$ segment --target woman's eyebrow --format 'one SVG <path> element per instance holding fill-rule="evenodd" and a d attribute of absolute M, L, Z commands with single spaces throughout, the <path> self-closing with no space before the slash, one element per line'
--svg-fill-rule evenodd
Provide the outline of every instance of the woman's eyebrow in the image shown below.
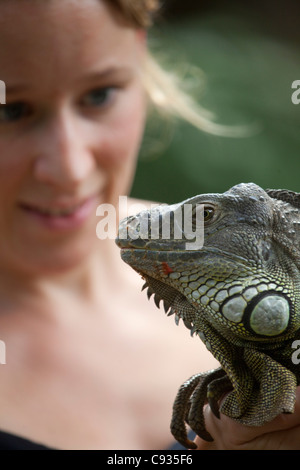
<path fill-rule="evenodd" d="M 133 70 L 131 67 L 123 65 L 115 65 L 107 68 L 103 70 L 93 71 L 85 73 L 79 77 L 77 81 L 81 82 L 85 81 L 94 82 L 98 81 L 99 82 L 107 80 L 116 78 L 116 79 L 120 78 L 125 79 L 133 74 Z M 16 94 L 31 91 L 37 87 L 32 83 L 18 83 L 12 84 L 6 83 L 6 94 Z"/>
<path fill-rule="evenodd" d="M 85 79 L 94 80 L 103 80 L 108 79 L 112 77 L 119 76 L 127 76 L 133 72 L 131 68 L 127 66 L 113 66 L 101 71 L 96 71 L 89 73 L 85 74 Z"/>

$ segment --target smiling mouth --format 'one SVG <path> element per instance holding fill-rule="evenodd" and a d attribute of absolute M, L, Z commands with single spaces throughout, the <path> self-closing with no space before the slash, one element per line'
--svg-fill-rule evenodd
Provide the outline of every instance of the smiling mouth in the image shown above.
<path fill-rule="evenodd" d="M 72 200 L 58 201 L 49 203 L 49 206 L 29 203 L 20 203 L 19 207 L 25 215 L 29 216 L 34 223 L 46 230 L 55 233 L 76 230 L 84 226 L 96 212 L 97 201 L 99 200 L 99 194 L 98 194 L 79 200 Z"/>
<path fill-rule="evenodd" d="M 93 195 L 73 204 L 57 204 L 57 206 L 53 205 L 52 207 L 41 206 L 33 204 L 21 203 L 19 205 L 20 208 L 29 212 L 36 213 L 49 218 L 54 217 L 67 217 L 72 215 L 76 213 L 85 206 L 92 203 L 97 197 Z"/>
<path fill-rule="evenodd" d="M 77 212 L 87 201 L 65 208 L 49 208 L 37 207 L 24 204 L 20 204 L 21 208 L 31 212 L 38 213 L 46 217 L 66 217 L 71 215 Z"/>

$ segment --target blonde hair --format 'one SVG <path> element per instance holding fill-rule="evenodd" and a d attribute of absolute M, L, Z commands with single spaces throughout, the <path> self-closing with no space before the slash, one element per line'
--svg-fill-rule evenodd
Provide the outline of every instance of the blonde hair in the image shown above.
<path fill-rule="evenodd" d="M 191 93 L 186 91 L 182 85 L 184 83 L 176 72 L 165 69 L 152 54 L 149 50 L 146 55 L 142 72 L 143 81 L 150 103 L 154 109 L 165 116 L 183 119 L 197 128 L 203 131 L 220 136 L 239 137 L 253 134 L 253 126 L 227 126 L 214 122 L 214 115 L 203 107 L 193 98 Z M 159 13 L 160 4 L 160 0 L 105 0 L 109 6 L 116 9 L 133 27 L 145 29 L 149 28 L 153 23 L 155 16 Z"/>
<path fill-rule="evenodd" d="M 152 25 L 154 17 L 159 10 L 160 4 L 159 0 L 105 0 L 109 5 L 115 7 L 122 15 L 126 19 L 135 27 L 145 29 Z"/>

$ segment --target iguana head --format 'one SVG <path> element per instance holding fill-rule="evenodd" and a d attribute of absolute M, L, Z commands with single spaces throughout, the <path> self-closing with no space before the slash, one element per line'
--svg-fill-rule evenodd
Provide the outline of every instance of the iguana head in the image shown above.
<path fill-rule="evenodd" d="M 154 294 L 157 305 L 163 299 L 166 312 L 175 313 L 177 321 L 180 317 L 192 331 L 200 332 L 203 321 L 207 322 L 217 331 L 236 344 L 242 344 L 246 341 L 265 343 L 274 342 L 278 336 L 289 337 L 299 326 L 299 307 L 296 300 L 295 291 L 299 292 L 300 282 L 299 272 L 300 260 L 299 236 L 300 232 L 299 197 L 290 191 L 265 190 L 254 184 L 238 184 L 223 194 L 203 194 L 171 206 L 159 206 L 149 211 L 145 211 L 122 221 L 120 231 L 128 238 L 118 238 L 117 243 L 121 250 L 122 259 L 143 276 L 149 295 Z M 191 232 L 198 240 L 203 229 L 203 246 L 199 247 L 191 242 Z M 199 207 L 203 208 L 203 227 L 197 218 Z M 185 219 L 185 207 L 190 209 L 190 220 Z M 156 229 L 156 238 L 151 237 L 151 227 Z"/>

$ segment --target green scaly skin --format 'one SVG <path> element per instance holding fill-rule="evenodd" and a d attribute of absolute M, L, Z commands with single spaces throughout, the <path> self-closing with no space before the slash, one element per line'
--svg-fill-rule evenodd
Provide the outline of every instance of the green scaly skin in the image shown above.
<path fill-rule="evenodd" d="M 203 406 L 207 401 L 216 415 L 220 412 L 246 425 L 259 426 L 271 420 L 281 413 L 293 413 L 296 387 L 300 381 L 300 366 L 293 359 L 296 351 L 294 341 L 300 338 L 300 194 L 285 190 L 264 190 L 252 183 L 236 185 L 224 194 L 208 194 L 200 195 L 173 206 L 162 206 L 125 219 L 119 227 L 123 229 L 134 225 L 138 233 L 141 215 L 162 222 L 170 213 L 183 208 L 183 204 L 204 205 L 204 246 L 200 249 L 187 250 L 185 234 L 180 238 L 171 231 L 171 239 L 120 239 L 116 241 L 121 250 L 122 259 L 145 278 L 149 298 L 153 293 L 157 307 L 162 299 L 167 314 L 175 314 L 177 323 L 181 318 L 192 334 L 197 334 L 221 365 L 219 369 L 194 375 L 181 386 L 174 403 L 171 430 L 175 438 L 186 447 L 195 448 L 195 444 L 188 439 L 185 422 L 200 436 L 208 441 L 213 439 L 205 428 Z M 219 410 L 218 403 L 226 393 Z"/>

